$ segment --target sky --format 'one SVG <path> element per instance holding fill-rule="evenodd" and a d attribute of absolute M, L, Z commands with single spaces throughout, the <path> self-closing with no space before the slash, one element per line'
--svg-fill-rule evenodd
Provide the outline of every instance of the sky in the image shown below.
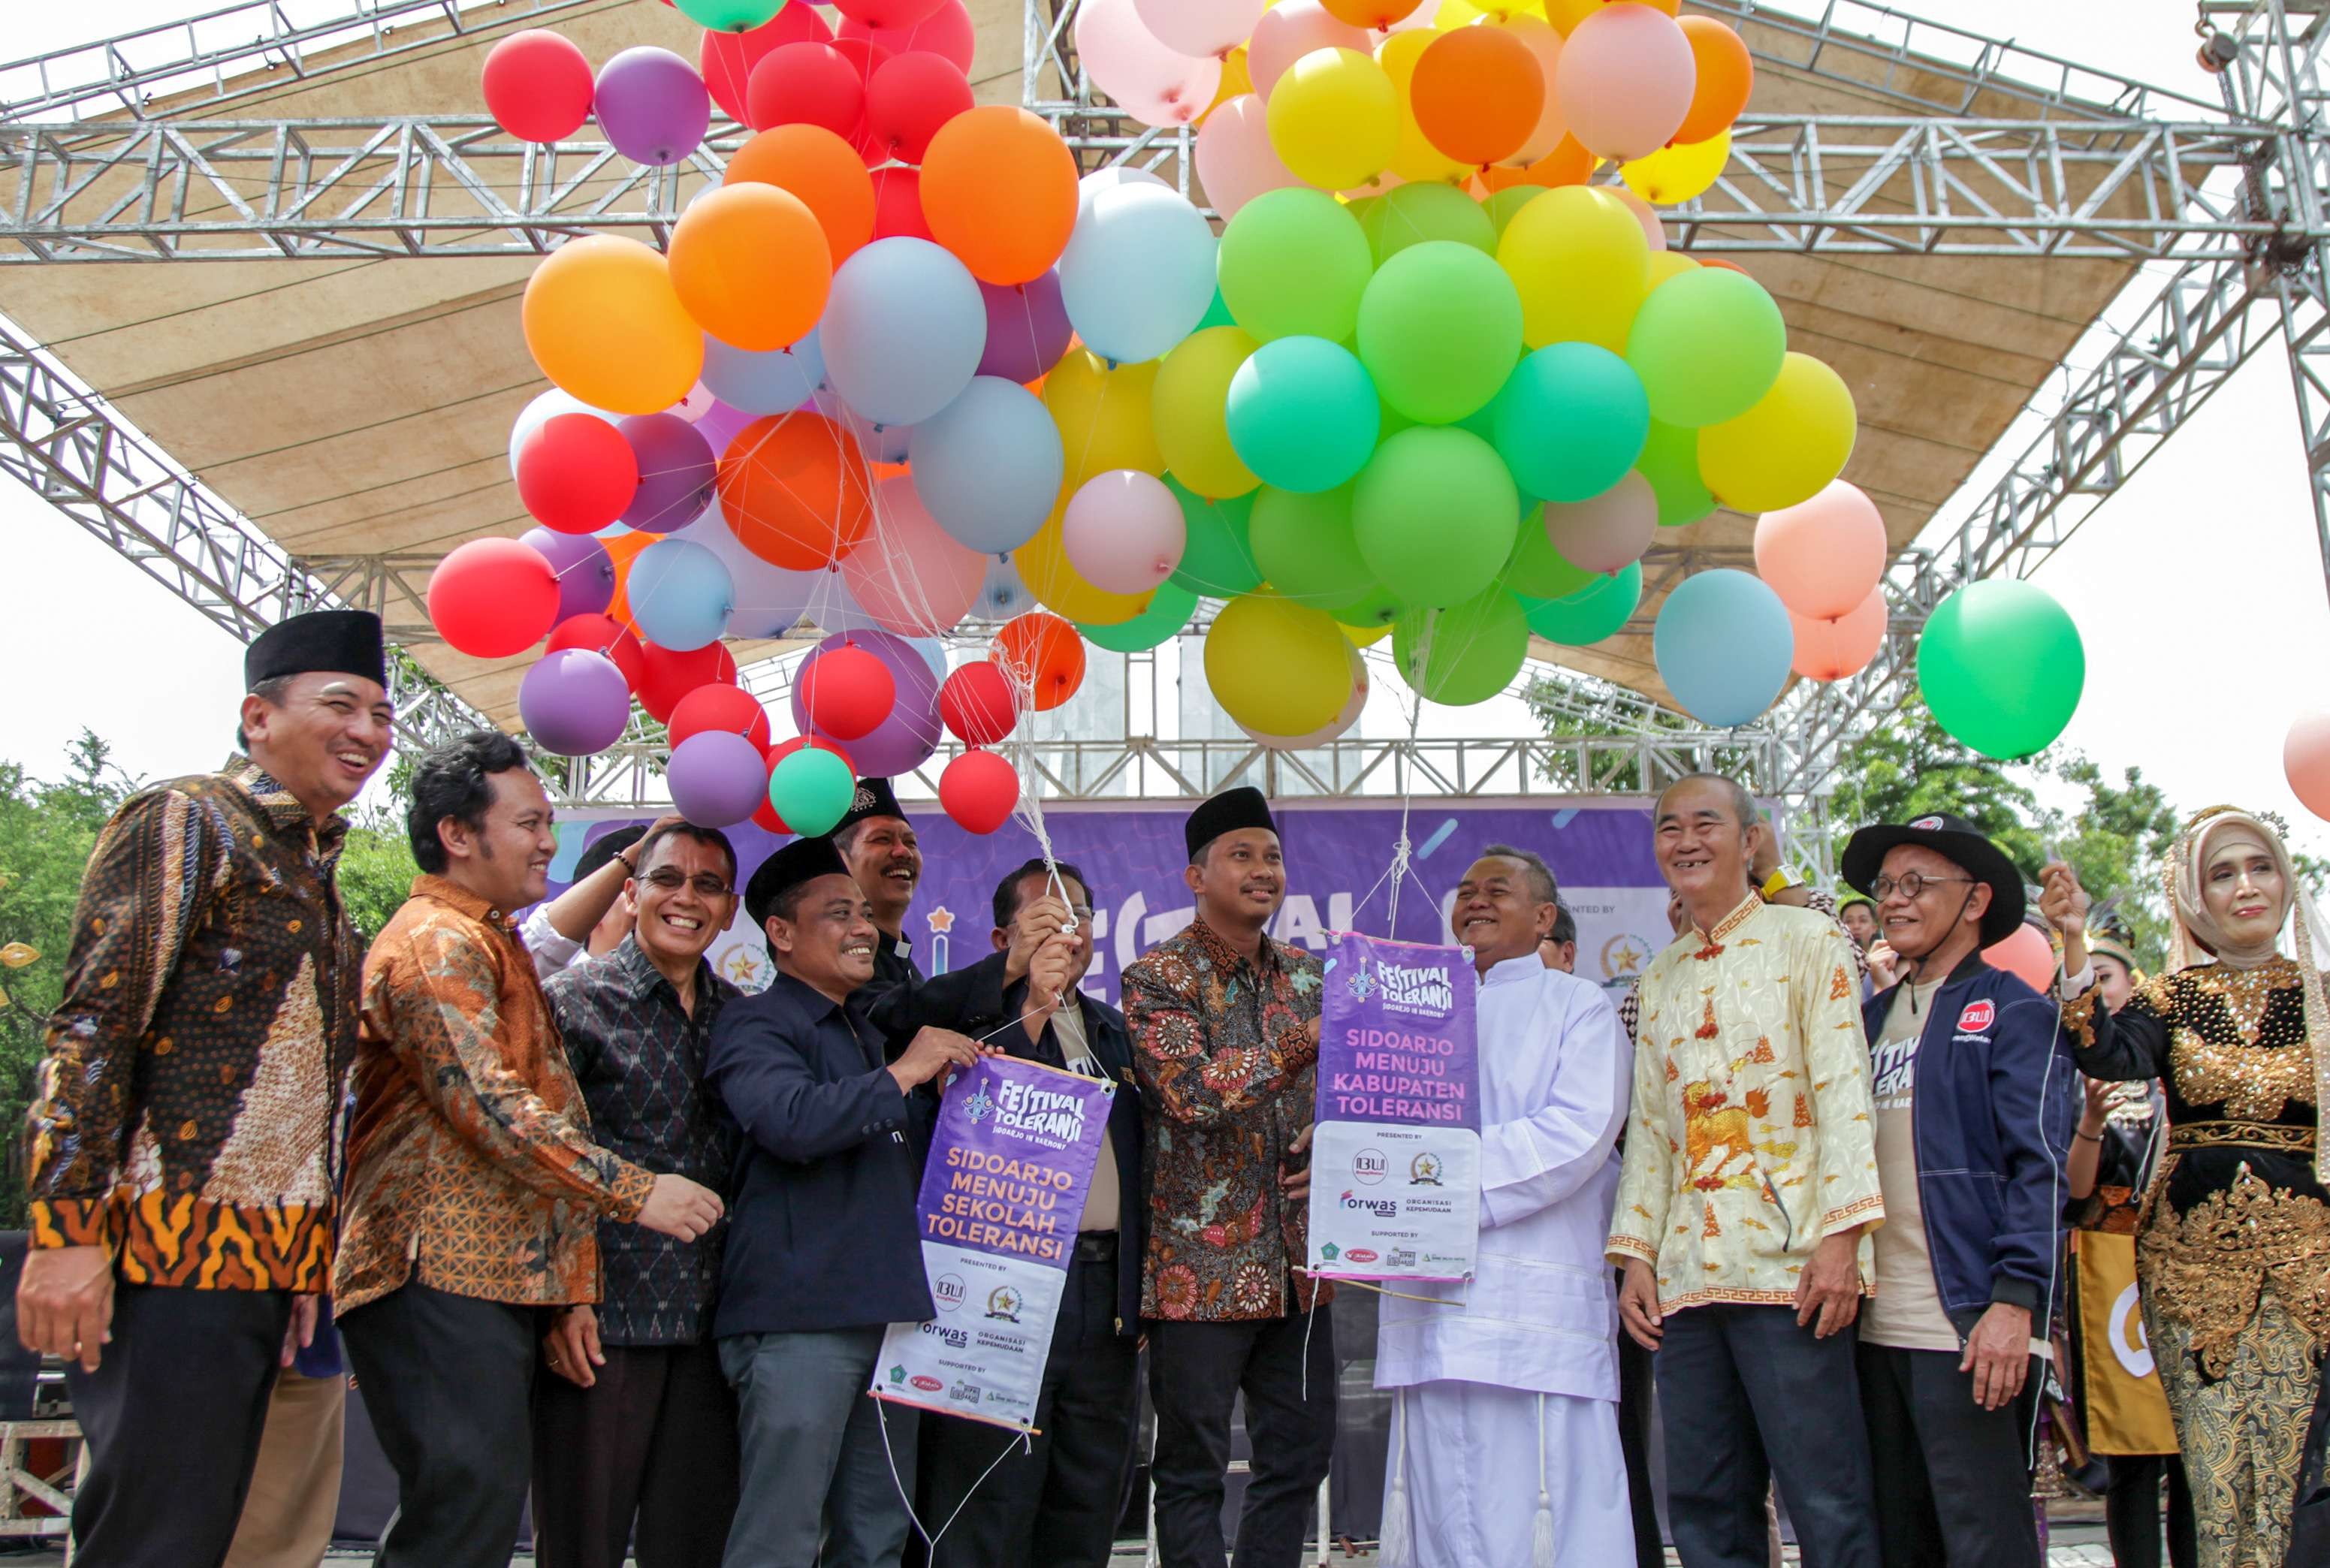
<path fill-rule="evenodd" d="M 2316 852 L 2330 845 L 2330 830 L 2295 802 L 2279 765 L 2283 735 L 2299 706 L 2322 701 L 2320 673 L 2330 666 L 2330 596 L 2307 495 L 2300 436 L 2287 360 L 2269 344 L 2041 570 L 2035 580 L 2066 605 L 2083 632 L 2088 666 L 2083 703 L 2062 740 L 2114 772 L 2136 766 L 2187 808 L 2221 800 L 2282 812 Z M 0 754 L 49 776 L 60 770 L 63 749 L 85 725 L 110 740 L 129 773 L 153 777 L 212 768 L 223 757 L 239 687 L 241 645 L 30 493 L 0 477 L 0 530 L 16 591 L 0 626 L 0 662 L 9 686 Z M 2201 97 L 2214 87 L 2193 65 L 2190 0 L 1927 0 L 1909 9 Z M 198 9 L 192 0 L 109 0 L 103 7 L 15 7 L 5 52 L 13 56 L 86 41 L 92 14 L 116 31 Z M 1428 713 L 1427 734 L 1529 733 L 1533 728 L 1517 701 Z M 1840 3 L 1838 26 L 1882 24 L 1874 8 Z M 1366 723 L 1369 734 L 1390 734 L 1397 719 L 1379 693 Z M 2082 373 L 2098 356 L 2092 343 L 2073 353 L 2070 371 Z M 1790 0 L 1769 9 L 1816 13 L 1813 0 Z"/>

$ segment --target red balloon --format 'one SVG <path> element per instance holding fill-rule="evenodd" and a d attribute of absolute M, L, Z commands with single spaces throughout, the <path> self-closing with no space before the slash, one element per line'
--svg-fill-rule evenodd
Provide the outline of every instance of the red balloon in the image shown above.
<path fill-rule="evenodd" d="M 601 653 L 617 665 L 635 695 L 639 691 L 645 672 L 644 642 L 631 628 L 605 614 L 587 613 L 573 616 L 558 623 L 551 632 L 545 649 L 545 655 L 569 648 L 581 648 Z"/>
<path fill-rule="evenodd" d="M 697 649 L 677 652 L 644 640 L 640 645 L 643 669 L 635 692 L 649 716 L 668 723 L 683 699 L 700 686 L 715 683 L 734 684 L 737 674 L 736 663 L 724 644 L 715 641 Z"/>
<path fill-rule="evenodd" d="M 577 412 L 554 415 L 532 432 L 519 450 L 516 480 L 521 502 L 534 519 L 554 531 L 577 534 L 595 533 L 616 521 L 636 493 L 639 477 L 635 452 L 617 427 L 593 415 Z"/>
<path fill-rule="evenodd" d="M 876 188 L 876 206 L 875 238 L 908 237 L 930 241 L 933 240 L 921 204 L 919 171 L 901 164 L 876 169 L 871 175 Z"/>
<path fill-rule="evenodd" d="M 865 80 L 851 61 L 830 43 L 804 42 L 786 44 L 772 52 L 753 67 L 746 94 L 747 123 L 755 131 L 783 124 L 813 124 L 848 138 L 857 129 L 865 113 Z"/>
<path fill-rule="evenodd" d="M 777 764 L 786 757 L 806 747 L 812 746 L 837 755 L 855 778 L 857 770 L 847 752 L 840 746 L 823 737 L 804 737 L 795 736 L 777 744 L 767 751 L 764 760 L 768 771 L 772 774 Z M 753 817 L 753 822 L 767 831 L 780 836 L 790 835 L 792 831 L 774 809 L 773 802 L 764 800 Z"/>
<path fill-rule="evenodd" d="M 766 751 L 771 730 L 768 715 L 759 700 L 739 686 L 716 683 L 698 687 L 683 697 L 676 706 L 667 724 L 668 744 L 673 749 L 697 733 L 717 731 L 742 735 L 757 749 Z"/>
<path fill-rule="evenodd" d="M 895 681 L 887 666 L 872 653 L 847 642 L 805 660 L 796 678 L 800 687 L 804 712 L 813 730 L 846 741 L 869 734 L 889 717 L 895 704 Z"/>
<path fill-rule="evenodd" d="M 920 164 L 932 138 L 947 120 L 974 106 L 974 97 L 964 72 L 944 58 L 927 52 L 915 51 L 895 55 L 878 66 L 866 83 L 865 113 L 868 137 L 890 157 L 910 164 Z"/>
<path fill-rule="evenodd" d="M 1009 735 L 1018 718 L 1018 696 L 1009 675 L 994 661 L 981 660 L 965 664 L 949 674 L 940 692 L 940 712 L 946 729 L 971 746 L 991 745 Z"/>
<path fill-rule="evenodd" d="M 1019 782 L 1010 764 L 995 752 L 973 749 L 951 760 L 942 773 L 938 791 L 940 804 L 950 818 L 966 831 L 981 835 L 993 832 L 1009 819 L 1019 797 Z"/>
<path fill-rule="evenodd" d="M 910 28 L 928 18 L 939 6 L 941 0 L 833 0 L 834 7 L 852 22 L 861 23 L 872 27 L 891 30 Z"/>
<path fill-rule="evenodd" d="M 1084 675 L 1085 661 L 1082 638 L 1073 624 L 1050 612 L 1037 610 L 1018 616 L 999 628 L 992 643 L 992 657 L 1009 672 L 1017 685 L 1026 688 L 1037 712 L 1056 708 L 1073 695 Z"/>
<path fill-rule="evenodd" d="M 730 118 L 747 126 L 747 94 L 753 68 L 776 48 L 793 42 L 829 43 L 832 30 L 819 13 L 807 4 L 788 4 L 768 23 L 740 34 L 707 29 L 699 51 L 700 72 L 714 99 Z"/>
<path fill-rule="evenodd" d="M 481 71 L 482 93 L 488 110 L 504 130 L 524 141 L 554 143 L 574 133 L 590 115 L 595 89 L 590 61 L 579 47 L 560 33 L 542 29 L 528 29 L 502 39 L 488 52 Z"/>
<path fill-rule="evenodd" d="M 839 38 L 863 38 L 880 44 L 896 54 L 923 51 L 940 55 L 968 75 L 976 52 L 976 29 L 961 0 L 940 0 L 938 6 L 921 21 L 910 25 L 875 25 L 853 16 L 845 20 L 837 33 Z"/>
<path fill-rule="evenodd" d="M 483 538 L 459 545 L 440 561 L 431 578 L 426 596 L 431 620 L 440 636 L 458 652 L 481 658 L 504 658 L 519 654 L 545 638 L 556 619 L 559 592 L 556 572 L 542 555 L 515 538 Z"/>

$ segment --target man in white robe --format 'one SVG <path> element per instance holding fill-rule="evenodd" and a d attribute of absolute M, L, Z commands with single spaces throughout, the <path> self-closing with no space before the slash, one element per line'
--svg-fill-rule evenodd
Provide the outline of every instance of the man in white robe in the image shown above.
<path fill-rule="evenodd" d="M 1376 1385 L 1397 1392 L 1387 1478 L 1384 1568 L 1551 1568 L 1552 1563 L 1622 1564 L 1634 1561 L 1631 1509 L 1617 1422 L 1616 1311 L 1604 1246 L 1619 1176 L 1614 1148 L 1628 1109 L 1633 1053 L 1612 1004 L 1596 985 L 1545 966 L 1537 950 L 1558 913 L 1553 875 L 1537 855 L 1492 845 L 1460 883 L 1451 916 L 1454 940 L 1473 946 L 1479 977 L 1477 1019 L 1482 1195 L 1475 1280 L 1469 1284 L 1407 1284 L 1381 1299 Z"/>

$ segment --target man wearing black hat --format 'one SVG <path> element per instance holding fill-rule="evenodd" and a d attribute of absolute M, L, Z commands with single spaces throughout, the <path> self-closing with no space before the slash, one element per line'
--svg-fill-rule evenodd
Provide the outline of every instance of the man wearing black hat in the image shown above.
<path fill-rule="evenodd" d="M 1328 1469 L 1334 1431 L 1336 1383 L 1327 1290 L 1295 1271 L 1304 1256 L 1322 968 L 1316 957 L 1265 935 L 1286 892 L 1283 854 L 1274 818 L 1260 791 L 1241 787 L 1210 798 L 1191 814 L 1184 829 L 1197 917 L 1185 931 L 1159 944 L 1126 970 L 1122 984 L 1137 1083 L 1143 1098 L 1151 1211 L 1141 1312 L 1149 1321 L 1151 1393 L 1158 1418 L 1152 1472 L 1159 1549 L 1166 1568 L 1219 1568 L 1225 1561 L 1221 1520 L 1233 1399 L 1243 1392 L 1253 1466 L 1236 1536 L 1240 1568 L 1292 1568 L 1301 1558 L 1306 1510 Z"/>
<path fill-rule="evenodd" d="M 917 837 L 897 801 L 888 779 L 859 779 L 852 804 L 829 836 L 867 897 L 879 938 L 875 955 L 874 985 L 879 991 L 923 980 L 904 933 L 905 920 L 923 867 Z"/>
<path fill-rule="evenodd" d="M 334 882 L 347 825 L 339 815 L 385 759 L 393 735 L 381 622 L 366 611 L 331 610 L 294 617 L 260 634 L 248 651 L 235 756 L 219 773 L 181 778 L 142 790 L 125 802 L 99 836 L 80 894 L 66 974 L 28 1120 L 31 1250 L 17 1292 L 18 1334 L 27 1347 L 62 1357 L 90 1466 L 73 1506 L 80 1561 L 98 1568 L 131 1563 L 212 1568 L 232 1543 L 283 1353 L 309 1340 L 334 1260 L 339 1117 L 354 1056 L 361 951 Z"/>
<path fill-rule="evenodd" d="M 2042 1558 L 2029 1497 L 2027 1392 L 2058 1288 L 2065 1160 L 2080 1097 L 2056 1004 L 1980 955 L 2022 923 L 2026 894 L 2012 860 L 1963 818 L 1935 815 L 1855 833 L 1842 860 L 1846 882 L 1876 900 L 1883 939 L 1899 957 L 1901 980 L 1866 1003 L 1863 1022 L 1871 1044 L 1875 1145 L 1887 1222 L 1875 1234 L 1877 1290 L 1861 1316 L 1858 1355 L 1883 1558 L 1890 1563 L 1946 1554 L 1949 1561 L 2037 1567 Z"/>
<path fill-rule="evenodd" d="M 870 900 L 831 841 L 817 837 L 787 844 L 752 874 L 744 896 L 780 973 L 765 991 L 726 1006 L 715 1027 L 706 1079 L 744 1132 L 714 1325 L 723 1369 L 738 1398 L 742 1494 L 724 1559 L 728 1568 L 791 1568 L 818 1561 L 862 1568 L 895 1568 L 910 1528 L 901 1494 L 914 1491 L 917 1422 L 911 1409 L 878 1403 L 866 1396 L 886 1325 L 933 1317 L 914 1212 L 929 1129 L 930 1097 L 915 1091 L 951 1067 L 974 1062 L 979 1049 L 961 1034 L 925 1028 L 889 1064 L 867 1009 L 878 939 Z"/>

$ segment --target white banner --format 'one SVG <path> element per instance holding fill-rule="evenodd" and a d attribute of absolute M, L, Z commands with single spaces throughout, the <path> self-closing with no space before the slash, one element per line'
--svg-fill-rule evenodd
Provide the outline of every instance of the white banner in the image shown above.
<path fill-rule="evenodd" d="M 1480 1138 L 1470 1129 L 1326 1120 L 1315 1124 L 1308 1234 L 1315 1275 L 1375 1280 L 1472 1279 L 1477 1245 Z"/>

